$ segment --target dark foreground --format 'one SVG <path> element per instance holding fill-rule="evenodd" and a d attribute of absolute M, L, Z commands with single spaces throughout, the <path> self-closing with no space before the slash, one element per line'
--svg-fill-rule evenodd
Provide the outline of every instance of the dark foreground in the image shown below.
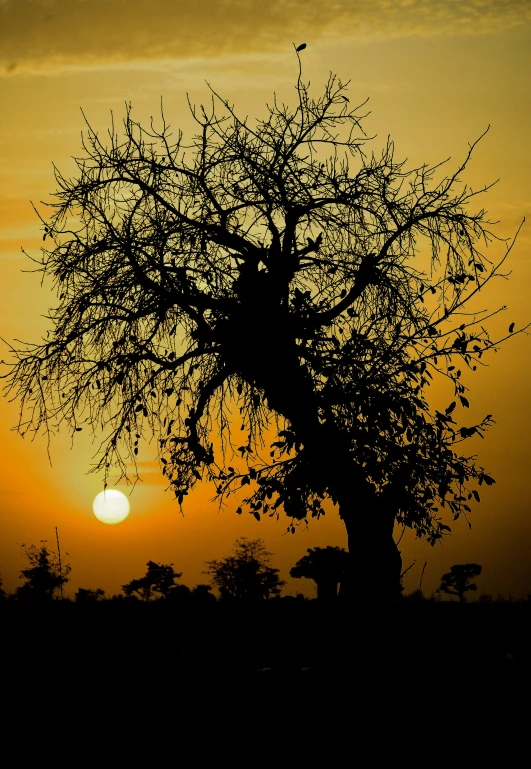
<path fill-rule="evenodd" d="M 284 599 L 255 607 L 216 604 L 200 607 L 109 601 L 87 606 L 57 601 L 45 609 L 13 604 L 0 606 L 3 675 L 2 700 L 4 723 L 49 724 L 53 734 L 58 727 L 98 735 L 102 730 L 114 735 L 132 729 L 137 736 L 192 726 L 207 731 L 215 725 L 238 730 L 245 722 L 268 733 L 273 730 L 335 731 L 343 720 L 362 738 L 375 730 L 421 736 L 467 734 L 479 729 L 500 733 L 502 723 L 514 725 L 531 717 L 531 603 L 456 604 L 430 602 L 402 603 L 385 619 L 376 608 L 366 615 L 337 606 L 323 607 L 316 602 Z"/>

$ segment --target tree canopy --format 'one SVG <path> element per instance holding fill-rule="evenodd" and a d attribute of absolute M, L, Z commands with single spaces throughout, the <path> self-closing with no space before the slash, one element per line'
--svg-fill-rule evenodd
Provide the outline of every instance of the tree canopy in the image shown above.
<path fill-rule="evenodd" d="M 397 522 L 433 544 L 450 531 L 451 520 L 468 514 L 481 486 L 495 482 L 462 444 L 490 427 L 493 415 L 470 421 L 466 378 L 502 340 L 492 340 L 486 327 L 495 310 L 477 311 L 474 299 L 497 275 L 514 242 L 502 242 L 477 199 L 487 188 L 473 190 L 461 180 L 477 141 L 451 171 L 442 163 L 406 169 L 390 140 L 373 152 L 363 128 L 364 106 L 351 107 L 347 84 L 331 74 L 321 94 L 314 97 L 300 68 L 292 107 L 274 99 L 260 120 L 240 118 L 231 103 L 213 91 L 210 107 L 191 108 L 198 130 L 190 142 L 171 130 L 164 114 L 147 129 L 137 123 L 128 104 L 121 134 L 113 123 L 106 138 L 87 126 L 75 175 L 68 179 L 56 170 L 57 188 L 48 219 L 43 218 L 45 242 L 37 268 L 54 284 L 58 303 L 50 310 L 48 335 L 41 343 L 12 346 L 14 361 L 7 375 L 7 395 L 20 400 L 19 432 L 53 434 L 63 422 L 74 433 L 86 427 L 102 438 L 94 470 L 134 476 L 142 439 L 156 438 L 161 467 L 179 504 L 201 479 L 214 481 L 219 499 L 249 491 L 239 506 L 258 518 L 286 513 L 289 526 L 324 514 L 323 501 L 332 500 L 347 528 L 353 568 L 367 575 L 369 558 L 383 565 L 380 578 L 398 595 L 401 559 L 391 536 Z M 448 389 L 448 405 L 440 411 L 429 402 L 429 387 L 435 379 Z M 502 248 L 493 262 L 484 249 L 495 240 Z"/>

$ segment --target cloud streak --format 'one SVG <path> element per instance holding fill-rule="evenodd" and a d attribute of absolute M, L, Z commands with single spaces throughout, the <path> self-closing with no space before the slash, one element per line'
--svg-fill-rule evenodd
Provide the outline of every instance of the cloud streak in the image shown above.
<path fill-rule="evenodd" d="M 6 74 L 50 68 L 125 63 L 140 61 L 264 53 L 283 51 L 292 44 L 328 37 L 348 39 L 394 38 L 408 35 L 489 34 L 531 23 L 531 5 L 529 0 L 439 0 L 435 3 L 422 0 L 310 0 L 150 0 L 0 0 L 0 73 Z"/>

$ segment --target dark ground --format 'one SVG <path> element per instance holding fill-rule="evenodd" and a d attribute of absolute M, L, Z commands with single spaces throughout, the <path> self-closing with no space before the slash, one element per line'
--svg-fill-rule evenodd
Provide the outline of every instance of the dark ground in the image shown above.
<path fill-rule="evenodd" d="M 213 728 L 249 732 L 249 725 L 263 734 L 304 734 L 305 746 L 314 734 L 346 734 L 341 722 L 362 742 L 369 734 L 380 733 L 373 749 L 384 749 L 379 740 L 407 738 L 417 744 L 428 736 L 434 750 L 439 741 L 478 734 L 498 737 L 522 728 L 529 732 L 531 716 L 531 603 L 460 604 L 447 602 L 402 602 L 384 622 L 376 608 L 362 620 L 359 613 L 295 599 L 283 599 L 255 607 L 216 604 L 203 607 L 112 601 L 86 606 L 57 601 L 44 609 L 12 603 L 0 606 L 3 723 L 34 728 L 47 722 L 53 734 L 59 728 L 97 739 L 105 730 L 114 738 L 125 730 L 129 735 L 172 734 L 177 730 L 199 730 L 206 738 Z"/>

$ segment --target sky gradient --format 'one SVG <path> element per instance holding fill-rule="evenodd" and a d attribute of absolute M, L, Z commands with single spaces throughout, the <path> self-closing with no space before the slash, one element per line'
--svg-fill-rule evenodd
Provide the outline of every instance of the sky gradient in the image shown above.
<path fill-rule="evenodd" d="M 531 111 L 531 3 L 526 0 L 490 0 L 422 2 L 418 0 L 285 1 L 171 0 L 0 0 L 0 337 L 36 342 L 47 327 L 43 317 L 54 300 L 47 283 L 43 287 L 20 248 L 37 257 L 43 231 L 29 201 L 38 206 L 55 188 L 52 161 L 67 175 L 73 168 L 71 157 L 79 154 L 84 112 L 93 127 L 105 132 L 112 112 L 119 123 L 130 100 L 134 117 L 143 123 L 159 113 L 161 97 L 169 123 L 189 136 L 194 127 L 185 101 L 209 101 L 207 82 L 234 103 L 240 114 L 261 116 L 274 91 L 284 100 L 293 98 L 297 68 L 292 44 L 308 43 L 303 55 L 304 74 L 318 93 L 332 70 L 350 83 L 350 99 L 357 104 L 370 97 L 365 128 L 378 148 L 389 134 L 395 141 L 397 156 L 412 166 L 451 158 L 450 165 L 458 165 L 471 143 L 490 126 L 471 161 L 465 180 L 476 188 L 500 179 L 482 200 L 502 237 L 513 236 L 524 216 L 531 217 L 529 120 Z M 347 544 L 340 518 L 331 509 L 324 519 L 285 536 L 288 519 L 255 521 L 250 515 L 236 516 L 232 504 L 219 513 L 210 487 L 201 487 L 187 500 L 182 517 L 154 461 L 155 445 L 141 446 L 141 480 L 132 493 L 130 518 L 116 526 L 105 526 L 92 515 L 92 499 L 101 489 L 101 479 L 88 473 L 95 448 L 84 434 L 72 446 L 66 434 L 54 437 L 48 451 L 45 439 L 23 440 L 10 430 L 17 421 L 17 404 L 0 401 L 0 573 L 7 591 L 15 590 L 23 563 L 19 543 L 54 542 L 56 525 L 73 570 L 67 592 L 72 596 L 78 586 L 118 593 L 122 584 L 144 574 L 147 560 L 174 564 L 189 587 L 205 580 L 204 561 L 225 557 L 237 537 L 263 538 L 291 593 L 315 594 L 312 582 L 288 580 L 288 570 L 310 547 Z M 488 359 L 489 366 L 468 377 L 472 418 L 492 413 L 496 422 L 483 441 L 470 442 L 470 449 L 498 483 L 484 492 L 471 517 L 472 529 L 460 520 L 442 546 L 431 548 L 405 535 L 401 543 L 404 568 L 417 561 L 405 578 L 407 592 L 418 587 L 423 562 L 427 562 L 423 588 L 428 595 L 453 563 L 474 562 L 484 565 L 479 591 L 521 597 L 531 592 L 531 503 L 528 481 L 531 453 L 529 394 L 531 338 L 520 334 Z M 493 337 L 531 321 L 531 232 L 529 223 L 523 227 L 507 266 L 510 276 L 495 283 L 483 299 L 484 307 L 508 306 L 492 323 Z M 9 357 L 4 344 L 0 358 Z"/>

